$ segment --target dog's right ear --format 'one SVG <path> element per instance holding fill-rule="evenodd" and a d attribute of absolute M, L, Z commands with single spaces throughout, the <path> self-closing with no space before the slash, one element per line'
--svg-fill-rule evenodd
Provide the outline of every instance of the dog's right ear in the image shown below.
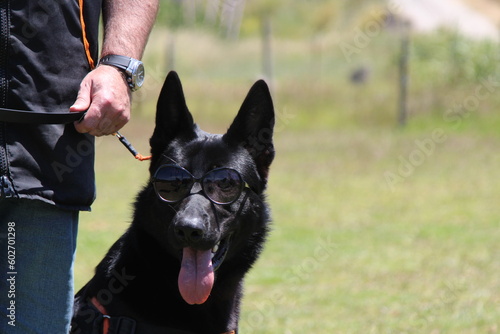
<path fill-rule="evenodd" d="M 157 104 L 156 120 L 155 129 L 150 140 L 151 151 L 153 160 L 151 165 L 154 165 L 156 160 L 162 153 L 173 139 L 178 138 L 189 140 L 195 135 L 193 118 L 187 107 L 182 87 L 181 82 L 176 72 L 171 71 L 167 76 L 161 91 Z"/>
<path fill-rule="evenodd" d="M 267 180 L 270 166 L 275 156 L 275 152 L 273 142 L 273 131 L 275 122 L 274 109 L 271 95 L 268 87 L 264 80 L 259 80 L 253 85 L 243 103 L 236 117 L 226 133 L 223 137 L 223 140 L 230 145 L 235 144 L 243 146 L 250 153 L 256 164 L 258 172 L 265 186 Z"/>

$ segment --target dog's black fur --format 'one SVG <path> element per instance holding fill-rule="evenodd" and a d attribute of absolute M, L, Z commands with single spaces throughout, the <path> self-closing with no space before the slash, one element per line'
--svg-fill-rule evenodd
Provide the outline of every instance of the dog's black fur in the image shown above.
<path fill-rule="evenodd" d="M 227 205 L 215 205 L 199 192 L 199 185 L 195 184 L 190 195 L 176 204 L 163 203 L 156 195 L 150 181 L 137 196 L 132 224 L 122 237 L 113 245 L 105 257 L 96 268 L 95 276 L 75 295 L 75 310 L 71 333 L 91 333 L 101 326 L 102 317 L 98 316 L 90 302 L 94 296 L 112 317 L 127 317 L 141 324 L 147 324 L 161 328 L 163 333 L 184 333 L 217 334 L 237 330 L 244 276 L 259 256 L 268 231 L 270 217 L 264 194 L 268 178 L 269 167 L 274 157 L 274 151 L 272 139 L 274 120 L 273 103 L 267 86 L 262 79 L 253 85 L 228 131 L 223 135 L 209 134 L 198 128 L 187 108 L 180 80 L 175 72 L 169 72 L 158 100 L 155 129 L 150 141 L 152 157 L 149 171 L 152 176 L 160 165 L 175 162 L 198 177 L 217 167 L 229 167 L 237 170 L 249 186 L 234 203 Z M 199 250 L 211 249 L 222 240 L 213 262 L 221 260 L 223 254 L 218 254 L 226 251 L 223 261 L 215 272 L 215 282 L 208 298 L 203 304 L 189 305 L 179 293 L 178 280 L 183 248 L 188 247 Z"/>

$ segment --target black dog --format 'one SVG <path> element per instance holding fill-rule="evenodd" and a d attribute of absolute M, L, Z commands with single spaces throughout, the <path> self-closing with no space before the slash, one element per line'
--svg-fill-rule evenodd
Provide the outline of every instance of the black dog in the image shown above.
<path fill-rule="evenodd" d="M 274 122 L 273 103 L 267 86 L 263 80 L 253 85 L 228 131 L 223 135 L 209 134 L 198 128 L 187 108 L 180 80 L 174 71 L 167 76 L 158 101 L 155 130 L 150 141 L 152 157 L 150 168 L 151 180 L 137 196 L 132 224 L 122 237 L 113 245 L 105 257 L 96 268 L 95 276 L 77 293 L 71 333 L 114 334 L 194 333 L 201 334 L 237 333 L 240 303 L 244 276 L 259 256 L 268 231 L 270 217 L 263 193 L 266 187 L 270 165 L 274 157 L 272 138 Z"/>

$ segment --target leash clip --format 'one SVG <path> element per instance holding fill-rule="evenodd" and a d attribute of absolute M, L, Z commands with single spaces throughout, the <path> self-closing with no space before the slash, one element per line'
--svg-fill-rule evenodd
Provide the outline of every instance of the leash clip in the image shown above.
<path fill-rule="evenodd" d="M 151 159 L 151 156 L 144 156 L 136 151 L 135 149 L 127 139 L 117 131 L 118 132 L 112 134 L 117 137 L 120 141 L 129 151 L 136 159 L 140 161 L 149 160 Z"/>

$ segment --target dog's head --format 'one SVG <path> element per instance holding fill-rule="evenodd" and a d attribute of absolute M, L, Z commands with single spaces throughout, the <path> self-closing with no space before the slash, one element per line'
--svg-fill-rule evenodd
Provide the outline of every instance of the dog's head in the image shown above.
<path fill-rule="evenodd" d="M 169 255 L 178 259 L 181 265 L 178 280 L 179 291 L 188 304 L 203 304 L 209 296 L 219 273 L 232 271 L 244 274 L 256 259 L 267 232 L 268 212 L 263 193 L 266 187 L 270 165 L 275 154 L 272 140 L 274 121 L 273 103 L 266 83 L 261 80 L 255 83 L 249 92 L 232 124 L 225 135 L 210 134 L 199 129 L 187 107 L 180 80 L 175 72 L 170 72 L 161 91 L 157 107 L 156 126 L 150 142 L 152 157 L 150 171 L 152 180 L 146 191 L 154 207 L 149 211 L 156 213 L 147 224 L 146 230 L 162 243 Z"/>

